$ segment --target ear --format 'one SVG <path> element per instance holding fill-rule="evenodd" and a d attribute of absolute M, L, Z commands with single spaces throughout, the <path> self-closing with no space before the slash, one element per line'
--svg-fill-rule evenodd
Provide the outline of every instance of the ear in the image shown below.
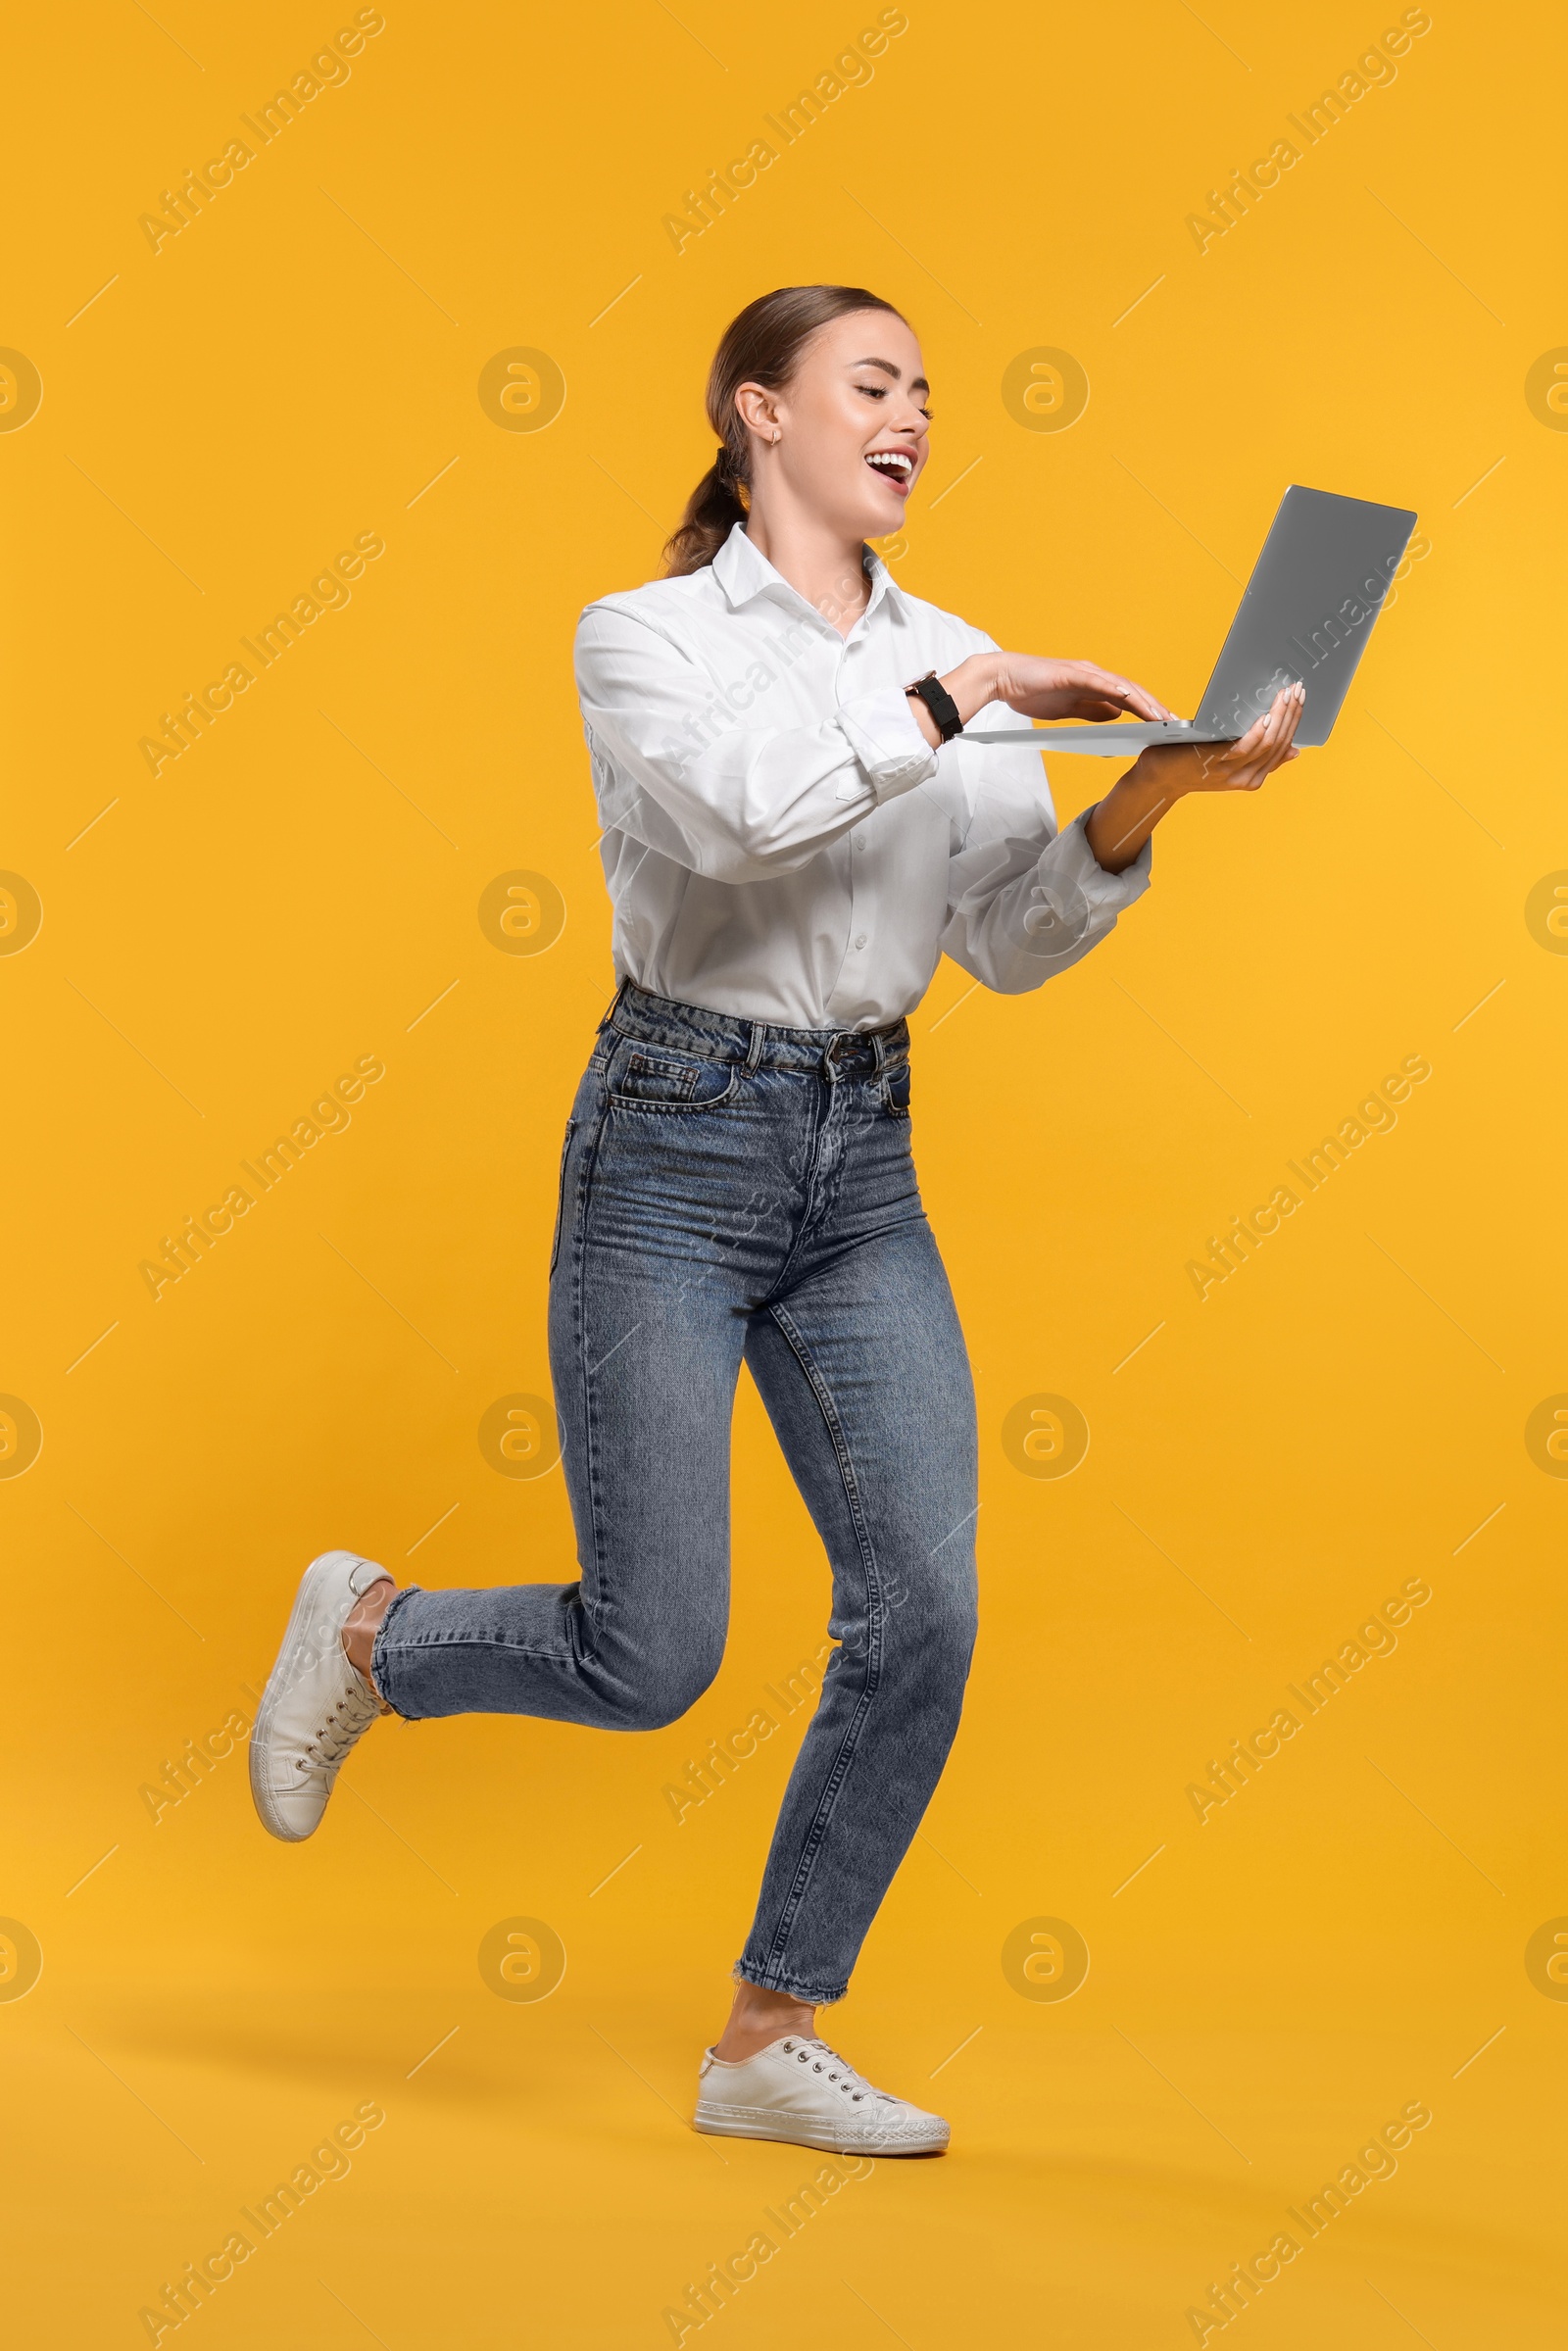
<path fill-rule="evenodd" d="M 748 430 L 766 442 L 771 441 L 778 429 L 778 412 L 775 394 L 755 383 L 749 382 L 738 387 L 735 397 L 736 409 Z"/>

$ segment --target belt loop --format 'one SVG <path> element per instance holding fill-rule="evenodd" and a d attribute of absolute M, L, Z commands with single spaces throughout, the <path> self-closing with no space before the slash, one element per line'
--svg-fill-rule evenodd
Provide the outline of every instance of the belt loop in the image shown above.
<path fill-rule="evenodd" d="M 869 1040 L 872 1045 L 874 1055 L 874 1074 L 878 1076 L 883 1074 L 887 1060 L 885 1032 L 879 1029 L 869 1032 Z"/>
<path fill-rule="evenodd" d="M 628 977 L 623 976 L 618 983 L 615 993 L 599 1025 L 599 1034 L 604 1034 L 612 1024 L 630 984 Z"/>
<path fill-rule="evenodd" d="M 753 1074 L 759 1066 L 766 1035 L 766 1025 L 753 1020 L 751 1026 L 751 1038 L 744 1066 L 746 1074 Z"/>

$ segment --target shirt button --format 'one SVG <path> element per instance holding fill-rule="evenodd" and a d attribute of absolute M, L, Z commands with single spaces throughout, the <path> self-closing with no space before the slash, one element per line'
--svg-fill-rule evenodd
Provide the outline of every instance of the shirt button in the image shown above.
<path fill-rule="evenodd" d="M 866 845 L 863 836 L 858 833 L 855 837 L 855 841 L 854 845 L 857 852 L 863 852 Z"/>
<path fill-rule="evenodd" d="M 856 937 L 854 941 L 854 948 L 858 951 L 863 950 L 866 945 L 866 937 L 863 933 Z"/>

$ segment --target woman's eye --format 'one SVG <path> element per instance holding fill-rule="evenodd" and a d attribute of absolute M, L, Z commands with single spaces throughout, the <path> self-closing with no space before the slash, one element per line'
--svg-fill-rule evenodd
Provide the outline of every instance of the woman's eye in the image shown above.
<path fill-rule="evenodd" d="M 862 384 L 857 387 L 862 394 L 879 400 L 887 397 L 887 386 L 872 384 Z"/>

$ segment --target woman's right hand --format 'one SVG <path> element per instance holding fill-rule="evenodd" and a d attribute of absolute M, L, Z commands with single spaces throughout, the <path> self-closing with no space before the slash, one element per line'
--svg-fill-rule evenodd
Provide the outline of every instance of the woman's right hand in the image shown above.
<path fill-rule="evenodd" d="M 980 658 L 995 663 L 994 697 L 1021 713 L 1037 719 L 1111 720 L 1128 714 L 1137 719 L 1160 721 L 1175 715 L 1157 698 L 1139 684 L 1089 661 L 1007 653 Z"/>
<path fill-rule="evenodd" d="M 1091 662 L 1001 652 L 972 655 L 941 678 L 965 725 L 986 706 L 998 700 L 1023 714 L 1040 719 L 1074 718 L 1102 722 L 1129 714 L 1139 719 L 1161 720 L 1173 715 L 1158 699 L 1140 685 Z M 916 722 L 934 748 L 940 744 L 940 735 L 923 703 L 914 697 L 909 704 Z"/>

